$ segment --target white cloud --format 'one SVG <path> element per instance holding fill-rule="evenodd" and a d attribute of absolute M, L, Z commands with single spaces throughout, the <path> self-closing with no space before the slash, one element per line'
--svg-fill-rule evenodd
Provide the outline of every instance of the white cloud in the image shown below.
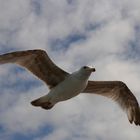
<path fill-rule="evenodd" d="M 111 0 L 86 0 L 88 1 L 80 0 L 72 1 L 69 3 L 65 0 L 42 0 L 39 4 L 40 10 L 38 14 L 31 0 L 7 0 L 3 1 L 0 1 L 0 51 L 5 52 L 11 50 L 18 50 L 40 48 L 47 50 L 50 57 L 60 66 L 71 72 L 83 65 L 89 64 L 95 66 L 97 70 L 91 77 L 91 79 L 100 80 L 121 80 L 125 82 L 134 93 L 139 101 L 140 103 L 140 88 L 138 83 L 140 83 L 140 72 L 139 62 L 135 59 L 127 57 L 130 53 L 130 42 L 138 38 L 139 32 L 135 27 L 140 25 L 140 4 L 139 0 L 117 0 L 119 1 Z M 58 139 L 64 140 L 68 139 L 79 140 L 85 139 L 89 140 L 96 139 L 121 140 L 125 139 L 130 140 L 138 140 L 140 136 L 139 132 L 139 128 L 129 124 L 125 113 L 123 113 L 115 103 L 103 97 L 87 95 L 81 95 L 68 101 L 57 104 L 52 110 L 48 111 L 33 107 L 30 105 L 30 101 L 48 92 L 47 87 L 41 85 L 41 84 L 36 87 L 32 85 L 28 90 L 23 91 L 21 90 L 23 85 L 15 85 L 17 80 L 21 80 L 25 81 L 25 87 L 27 80 L 30 81 L 36 80 L 28 73 L 23 71 L 18 73 L 11 71 L 14 67 L 11 65 L 0 66 L 0 91 L 1 89 L 0 97 L 0 124 L 5 130 L 5 134 L 1 137 L 8 140 L 7 135 L 13 135 L 17 133 L 28 135 L 35 133 L 37 134 L 35 140 L 41 139 L 42 140 L 49 139 L 47 140 Z M 73 36 L 76 34 L 80 34 L 85 36 L 85 38 L 74 42 L 70 42 L 66 51 L 52 49 L 51 41 L 58 39 L 65 41 L 68 36 Z M 44 133 L 40 136 L 40 129 L 41 129 L 49 124 L 54 129 L 48 134 Z M 138 48 L 140 46 L 134 46 Z"/>

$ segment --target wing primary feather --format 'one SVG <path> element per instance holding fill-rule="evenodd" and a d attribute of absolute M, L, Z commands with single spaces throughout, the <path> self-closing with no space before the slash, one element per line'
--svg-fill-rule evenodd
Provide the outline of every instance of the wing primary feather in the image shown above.
<path fill-rule="evenodd" d="M 35 50 L 29 50 L 13 52 L 8 53 L 0 55 L 0 64 L 10 63 L 14 63 L 19 65 L 25 68 L 31 72 L 35 75 L 40 79 L 44 81 L 49 87 L 49 88 L 53 88 L 54 87 L 65 79 L 69 74 L 63 70 L 53 63 L 51 59 L 50 59 L 48 55 L 44 50 L 37 49 Z"/>
<path fill-rule="evenodd" d="M 126 84 L 120 81 L 88 81 L 88 82 L 87 86 L 83 92 L 86 93 L 91 93 L 101 95 L 112 99 L 117 102 L 120 106 L 120 107 L 126 111 L 128 118 L 131 124 L 133 121 L 136 125 L 140 125 L 140 110 L 139 105 L 136 98 L 130 90 L 126 85 Z"/>

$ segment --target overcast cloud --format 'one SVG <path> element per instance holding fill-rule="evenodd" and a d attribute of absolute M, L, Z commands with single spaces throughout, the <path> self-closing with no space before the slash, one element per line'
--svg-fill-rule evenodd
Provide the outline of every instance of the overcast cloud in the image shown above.
<path fill-rule="evenodd" d="M 96 72 L 89 78 L 95 80 L 120 80 L 125 82 L 133 92 L 139 101 L 140 104 L 140 43 L 139 39 L 140 33 L 140 0 L 53 0 L 0 0 L 0 54 L 12 51 L 40 48 L 46 50 L 53 61 L 68 72 L 72 72 L 81 66 L 86 65 L 92 65 L 96 68 Z M 46 111 L 42 109 L 36 108 L 30 105 L 30 101 L 48 92 L 48 88 L 40 81 L 36 79 L 33 75 L 21 68 L 9 64 L 9 65 L 0 65 L 0 139 L 7 140 L 20 140 L 24 139 L 29 140 L 92 140 L 139 140 L 140 136 L 139 127 L 129 124 L 126 114 L 112 101 L 103 97 L 92 95 L 82 94 L 68 101 L 57 104 L 52 110 Z"/>

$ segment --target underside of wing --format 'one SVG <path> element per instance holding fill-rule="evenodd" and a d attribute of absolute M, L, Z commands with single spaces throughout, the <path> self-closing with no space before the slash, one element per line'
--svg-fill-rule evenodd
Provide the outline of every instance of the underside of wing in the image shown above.
<path fill-rule="evenodd" d="M 10 63 L 14 63 L 19 65 L 25 68 L 31 72 L 39 78 L 45 82 L 46 82 L 50 89 L 54 87 L 65 79 L 69 74 L 54 64 L 47 54 L 44 50 L 26 50 L 28 51 L 23 51 L 13 52 L 1 55 L 0 56 L 0 64 Z"/>
<path fill-rule="evenodd" d="M 83 92 L 86 93 L 91 93 L 101 95 L 112 99 L 118 103 L 121 107 L 123 109 L 126 111 L 128 118 L 131 124 L 133 121 L 136 125 L 140 125 L 140 110 L 139 105 L 136 98 L 135 97 L 127 86 L 123 82 L 119 81 L 88 81 L 88 85 L 87 86 Z"/>

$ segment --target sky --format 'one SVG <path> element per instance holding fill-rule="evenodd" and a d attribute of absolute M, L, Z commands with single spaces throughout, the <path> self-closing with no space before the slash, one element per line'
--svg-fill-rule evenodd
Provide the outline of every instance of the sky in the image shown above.
<path fill-rule="evenodd" d="M 56 64 L 68 72 L 71 73 L 84 65 L 91 65 L 96 68 L 96 72 L 90 76 L 90 80 L 117 80 L 125 82 L 134 94 L 139 102 L 140 104 L 140 42 L 139 38 L 140 34 L 140 0 L 64 0 L 0 0 L 0 54 L 13 51 L 32 49 L 44 49 Z M 76 97 L 64 102 L 59 103 L 53 108 L 47 111 L 30 105 L 30 101 L 49 92 L 48 87 L 29 72 L 26 71 L 22 68 L 12 64 L 0 65 L 0 139 L 7 140 L 56 140 L 105 140 L 103 139 L 112 140 L 139 140 L 140 136 L 140 127 L 130 124 L 125 113 L 121 110 L 117 104 L 107 98 L 95 95 L 81 94 Z"/>

